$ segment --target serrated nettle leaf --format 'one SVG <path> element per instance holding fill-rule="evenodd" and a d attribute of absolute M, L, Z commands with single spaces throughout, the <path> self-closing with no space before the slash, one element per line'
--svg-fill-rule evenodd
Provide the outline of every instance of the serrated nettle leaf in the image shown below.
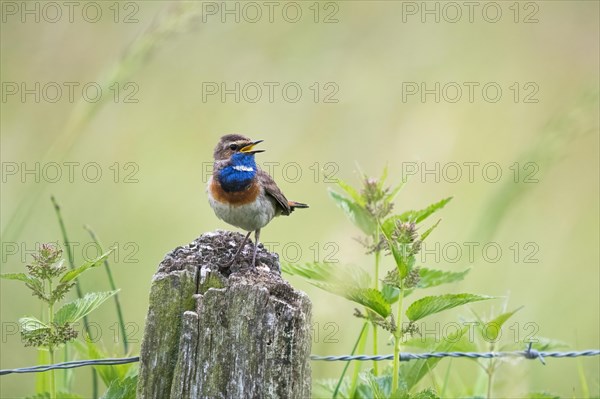
<path fill-rule="evenodd" d="M 138 377 L 128 377 L 121 380 L 116 380 L 111 383 L 106 392 L 102 397 L 102 399 L 135 399 Z"/>
<path fill-rule="evenodd" d="M 336 184 L 350 196 L 354 202 L 363 207 L 365 203 L 364 199 L 356 189 L 342 180 L 340 179 L 336 179 Z"/>
<path fill-rule="evenodd" d="M 441 221 L 441 219 L 438 219 L 438 221 L 424 232 L 421 236 L 420 239 L 420 241 L 425 241 L 425 240 L 439 224 Z"/>
<path fill-rule="evenodd" d="M 421 222 L 434 213 L 444 207 L 447 203 L 451 201 L 453 197 L 449 197 L 430 205 L 426 208 L 421 210 L 413 210 L 405 212 L 398 216 L 395 216 L 396 219 L 405 222 L 410 222 L 419 223 Z"/>
<path fill-rule="evenodd" d="M 334 191 L 330 190 L 329 191 L 330 196 L 338 206 L 338 207 L 342 209 L 348 218 L 367 235 L 372 235 L 377 227 L 376 222 L 366 209 L 361 206 L 357 203 L 347 198 L 342 196 Z"/>
<path fill-rule="evenodd" d="M 391 307 L 389 303 L 387 303 L 381 292 L 372 288 L 348 288 L 343 295 L 346 298 L 362 305 L 378 314 L 384 318 L 390 315 L 391 311 Z"/>
<path fill-rule="evenodd" d="M 281 265 L 282 272 L 292 275 L 297 275 L 309 280 L 320 281 L 331 281 L 335 271 L 329 264 L 321 263 L 293 264 L 284 261 Z"/>
<path fill-rule="evenodd" d="M 423 289 L 463 280 L 465 276 L 469 273 L 470 269 L 467 269 L 461 272 L 455 272 L 445 271 L 433 269 L 423 267 L 419 269 L 420 280 L 416 287 Z"/>
<path fill-rule="evenodd" d="M 78 277 L 82 273 L 89 269 L 99 266 L 114 250 L 114 247 L 108 251 L 95 259 L 91 260 L 76 268 L 64 274 L 60 281 L 61 282 L 67 282 L 72 280 Z"/>
<path fill-rule="evenodd" d="M 371 276 L 361 268 L 356 266 L 346 265 L 341 265 L 329 263 L 321 263 L 317 262 L 302 264 L 293 264 L 285 262 L 281 266 L 281 270 L 287 274 L 300 276 L 306 279 L 312 284 L 322 282 L 331 285 L 340 286 L 369 287 L 371 284 Z"/>
<path fill-rule="evenodd" d="M 82 298 L 75 299 L 74 301 L 65 304 L 54 314 L 54 319 L 57 324 L 74 323 L 90 313 L 97 308 L 109 298 L 116 294 L 119 290 L 113 291 L 88 293 Z"/>
<path fill-rule="evenodd" d="M 46 330 L 50 328 L 49 326 L 40 320 L 35 317 L 31 316 L 27 316 L 19 319 L 19 323 L 22 331 L 25 332 L 31 332 L 39 330 Z"/>
<path fill-rule="evenodd" d="M 446 295 L 434 296 L 427 296 L 416 301 L 411 304 L 406 311 L 406 315 L 410 321 L 416 321 L 433 314 L 469 303 L 485 300 L 494 299 L 494 297 L 481 295 L 469 294 L 444 294 Z"/>
<path fill-rule="evenodd" d="M 502 327 L 508 319 L 521 309 L 524 307 L 522 306 L 510 312 L 506 312 L 499 315 L 493 319 L 483 325 L 479 324 L 482 336 L 486 341 L 491 342 L 495 342 L 498 338 L 501 333 Z"/>

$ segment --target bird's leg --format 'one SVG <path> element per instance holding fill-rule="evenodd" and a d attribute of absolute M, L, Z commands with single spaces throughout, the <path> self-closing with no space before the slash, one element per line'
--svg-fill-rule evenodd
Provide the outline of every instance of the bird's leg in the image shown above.
<path fill-rule="evenodd" d="M 230 268 L 233 264 L 242 250 L 246 243 L 251 233 L 251 232 L 252 231 L 248 232 L 244 239 L 242 243 L 235 254 L 232 260 L 227 266 L 227 268 Z"/>
<path fill-rule="evenodd" d="M 255 263 L 257 251 L 258 243 L 259 243 L 260 229 L 257 229 L 255 232 L 255 240 L 254 251 L 252 261 L 252 267 L 255 268 Z"/>

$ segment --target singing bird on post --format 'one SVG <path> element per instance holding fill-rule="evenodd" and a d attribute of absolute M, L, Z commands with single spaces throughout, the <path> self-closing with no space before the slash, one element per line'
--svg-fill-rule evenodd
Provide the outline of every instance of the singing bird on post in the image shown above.
<path fill-rule="evenodd" d="M 255 267 L 257 249 L 261 230 L 265 226 L 276 216 L 283 215 L 289 215 L 297 208 L 308 208 L 307 204 L 287 200 L 271 176 L 256 165 L 255 154 L 265 151 L 254 147 L 264 140 L 258 140 L 254 141 L 244 136 L 236 134 L 230 134 L 222 137 L 214 150 L 214 167 L 213 174 L 209 180 L 207 189 L 209 202 L 217 217 L 230 224 L 248 232 L 229 266 L 234 263 L 252 232 L 255 231 L 255 242 L 251 267 Z"/>

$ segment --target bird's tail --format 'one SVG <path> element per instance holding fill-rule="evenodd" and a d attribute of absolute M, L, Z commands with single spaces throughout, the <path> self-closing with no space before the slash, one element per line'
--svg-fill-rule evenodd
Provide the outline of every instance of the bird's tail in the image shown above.
<path fill-rule="evenodd" d="M 307 204 L 302 203 L 293 201 L 288 201 L 288 204 L 290 208 L 290 211 L 292 211 L 296 209 L 297 208 L 309 208 L 309 205 Z"/>

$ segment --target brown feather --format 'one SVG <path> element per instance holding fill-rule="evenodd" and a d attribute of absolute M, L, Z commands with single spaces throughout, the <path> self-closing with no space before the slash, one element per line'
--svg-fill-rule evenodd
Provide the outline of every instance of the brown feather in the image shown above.
<path fill-rule="evenodd" d="M 275 200 L 277 205 L 278 210 L 284 215 L 289 215 L 292 210 L 286 198 L 270 175 L 263 170 L 259 169 L 256 176 L 260 185 L 264 188 L 266 194 Z"/>
<path fill-rule="evenodd" d="M 271 176 L 267 173 L 260 169 L 257 171 L 257 179 L 259 183 L 264 189 L 266 195 L 275 200 L 278 211 L 283 215 L 289 215 L 297 208 L 306 208 L 310 207 L 306 204 L 294 201 L 288 201 Z"/>

